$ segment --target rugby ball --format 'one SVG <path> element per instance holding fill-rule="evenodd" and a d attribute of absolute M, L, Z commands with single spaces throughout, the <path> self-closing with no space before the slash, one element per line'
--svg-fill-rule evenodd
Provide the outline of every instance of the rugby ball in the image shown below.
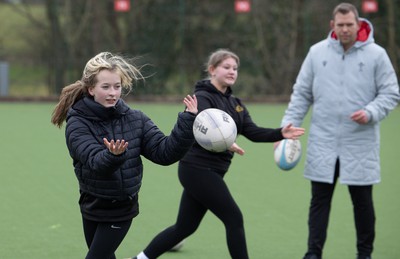
<path fill-rule="evenodd" d="M 195 139 L 198 144 L 205 149 L 209 151 L 216 152 L 222 152 L 228 150 L 232 145 L 235 141 L 237 136 L 237 130 L 235 122 L 231 116 L 227 113 L 219 109 L 213 108 L 209 108 L 200 112 L 196 117 L 193 126 L 193 131 Z"/>
<path fill-rule="evenodd" d="M 301 142 L 298 140 L 287 139 L 283 139 L 274 150 L 274 159 L 278 167 L 283 170 L 290 170 L 296 166 L 300 160 L 302 155 Z"/>

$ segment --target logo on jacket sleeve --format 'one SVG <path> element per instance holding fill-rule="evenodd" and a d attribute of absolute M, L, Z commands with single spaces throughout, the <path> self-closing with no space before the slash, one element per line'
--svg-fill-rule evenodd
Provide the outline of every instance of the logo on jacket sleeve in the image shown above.
<path fill-rule="evenodd" d="M 244 110 L 242 106 L 238 105 L 237 105 L 235 109 L 237 113 L 238 112 L 242 112 Z"/>

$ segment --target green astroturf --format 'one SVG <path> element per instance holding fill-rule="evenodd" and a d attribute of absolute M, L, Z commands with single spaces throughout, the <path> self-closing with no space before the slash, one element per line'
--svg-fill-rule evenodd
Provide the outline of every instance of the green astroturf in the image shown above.
<path fill-rule="evenodd" d="M 70 157 L 65 145 L 64 129 L 60 130 L 50 124 L 50 115 L 55 104 L 11 103 L 0 103 L 0 133 L 1 139 L 0 168 L 0 258 L 68 259 L 84 258 L 86 251 L 78 205 L 78 187 L 73 171 Z M 271 258 L 290 259 L 301 258 L 306 249 L 307 227 L 307 214 L 310 195 L 309 182 L 302 177 L 304 158 L 294 170 L 285 172 L 278 170 L 273 161 L 272 144 L 253 143 L 240 136 L 236 142 L 246 150 L 245 156 L 236 156 L 225 179 L 244 215 L 247 242 L 250 259 L 266 259 Z M 382 123 L 381 134 L 381 150 L 382 182 L 373 188 L 377 219 L 374 258 L 383 259 L 400 259 L 400 201 L 400 175 L 398 163 L 400 108 L 396 108 Z M 134 221 L 127 236 L 117 251 L 117 259 L 136 255 L 160 231 L 174 222 L 182 189 L 177 178 L 176 164 L 166 167 L 155 165 L 145 160 L 143 186 L 139 196 L 141 213 Z M 350 198 L 346 187 L 338 185 L 335 192 L 324 259 L 355 259 L 355 233 Z M 193 259 L 214 258 L 229 258 L 223 224 L 213 215 L 208 212 L 197 232 L 186 240 L 181 251 L 165 254 L 161 258 Z M 178 112 L 183 109 L 182 105 L 129 103 L 132 107 L 140 109 L 152 118 L 167 135 L 171 131 Z M 253 118 L 260 126 L 278 127 L 286 105 L 272 105 L 248 104 Z M 305 150 L 306 136 L 301 139 Z M 303 126 L 307 129 L 308 116 Z"/>

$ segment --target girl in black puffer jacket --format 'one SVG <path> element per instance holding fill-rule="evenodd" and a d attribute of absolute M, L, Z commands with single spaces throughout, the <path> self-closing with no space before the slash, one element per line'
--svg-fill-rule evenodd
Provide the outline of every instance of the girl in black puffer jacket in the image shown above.
<path fill-rule="evenodd" d="M 66 121 L 66 143 L 73 161 L 75 174 L 79 182 L 80 196 L 79 202 L 82 215 L 85 238 L 89 249 L 86 258 L 106 259 L 115 258 L 115 252 L 129 229 L 133 218 L 138 215 L 138 194 L 141 184 L 143 167 L 141 156 L 161 165 L 168 165 L 176 162 L 187 152 L 194 142 L 192 129 L 197 107 L 196 97 L 188 95 L 183 101 L 186 106 L 185 112 L 179 113 L 177 123 L 169 136 L 165 136 L 163 132 L 141 111 L 130 109 L 121 98 L 122 87 L 130 90 L 132 82 L 142 78 L 140 71 L 121 56 L 117 56 L 110 53 L 104 52 L 89 60 L 83 72 L 82 79 L 64 88 L 52 117 L 52 123 L 59 127 Z"/>

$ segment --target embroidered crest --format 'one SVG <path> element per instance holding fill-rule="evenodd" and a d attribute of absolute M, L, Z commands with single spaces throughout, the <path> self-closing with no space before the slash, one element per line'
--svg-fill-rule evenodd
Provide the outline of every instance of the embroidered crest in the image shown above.
<path fill-rule="evenodd" d="M 359 67 L 359 72 L 363 72 L 363 67 L 366 65 L 362 62 L 361 61 L 358 65 Z"/>
<path fill-rule="evenodd" d="M 238 105 L 237 105 L 235 109 L 237 113 L 238 112 L 242 112 L 244 110 L 242 106 Z"/>

